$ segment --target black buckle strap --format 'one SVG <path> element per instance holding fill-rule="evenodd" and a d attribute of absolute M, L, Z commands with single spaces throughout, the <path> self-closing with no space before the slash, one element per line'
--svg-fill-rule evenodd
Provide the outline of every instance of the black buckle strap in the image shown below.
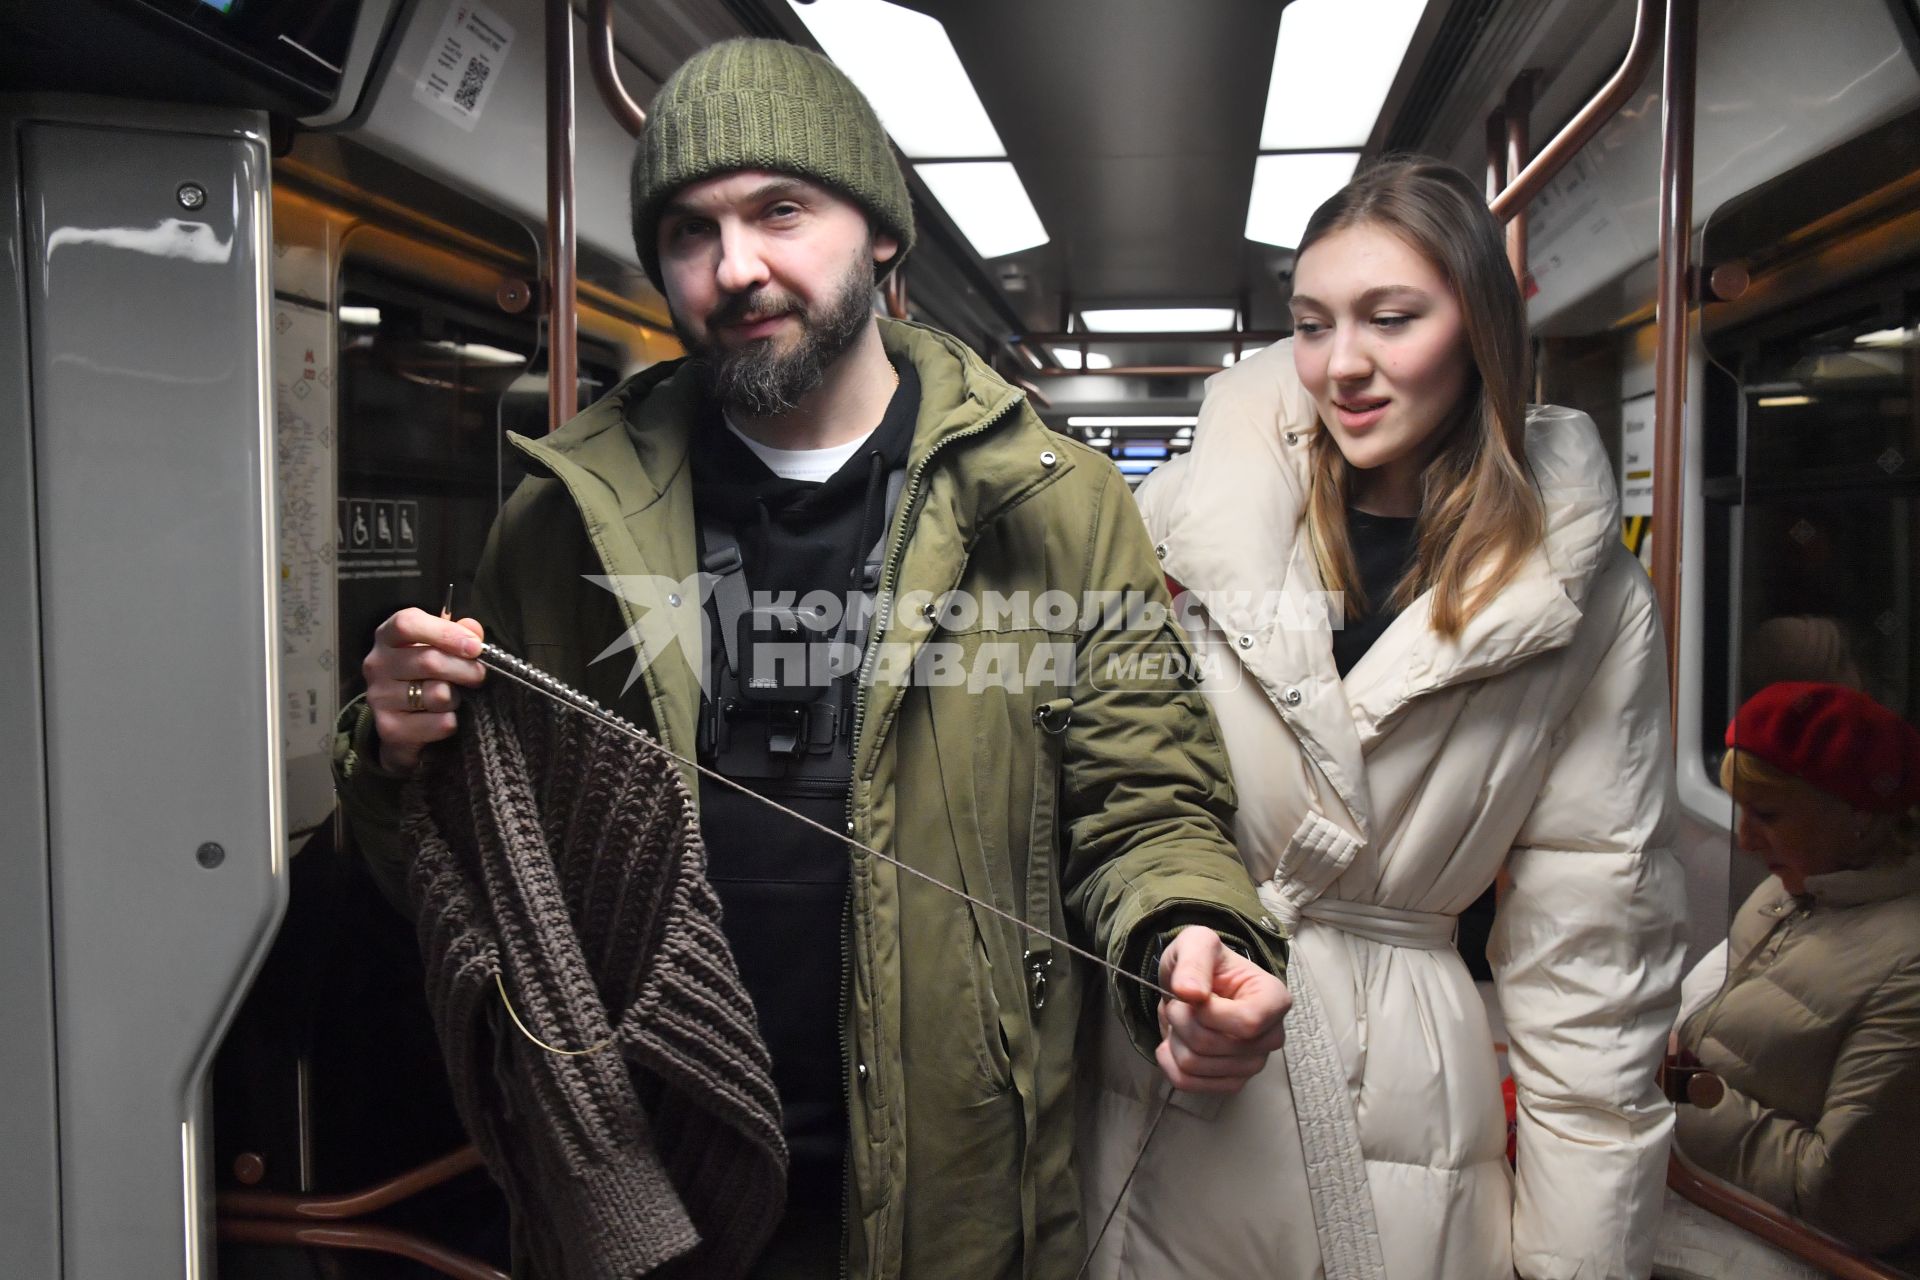
<path fill-rule="evenodd" d="M 713 596 L 725 659 L 729 672 L 738 673 L 741 669 L 738 633 L 740 622 L 750 608 L 750 596 L 744 573 L 744 560 L 737 540 L 731 530 L 718 521 L 703 522 L 702 533 L 707 549 L 701 564 L 706 572 L 717 575 Z"/>

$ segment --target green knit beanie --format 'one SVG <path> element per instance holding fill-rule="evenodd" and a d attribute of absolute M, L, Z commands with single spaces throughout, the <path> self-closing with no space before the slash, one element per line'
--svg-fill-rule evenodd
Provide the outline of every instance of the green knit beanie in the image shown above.
<path fill-rule="evenodd" d="M 632 212 L 636 249 L 648 276 L 657 288 L 662 282 L 658 249 L 658 222 L 667 199 L 684 186 L 723 173 L 752 168 L 791 173 L 829 185 L 861 205 L 881 231 L 899 240 L 901 253 L 877 268 L 882 277 L 913 247 L 914 231 L 910 197 L 887 135 L 868 101 L 837 67 L 817 53 L 777 39 L 740 38 L 713 45 L 692 57 L 670 77 L 653 101 L 632 172 Z"/>

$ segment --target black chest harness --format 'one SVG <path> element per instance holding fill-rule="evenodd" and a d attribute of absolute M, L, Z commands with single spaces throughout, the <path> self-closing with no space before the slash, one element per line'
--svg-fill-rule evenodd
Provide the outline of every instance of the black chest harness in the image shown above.
<path fill-rule="evenodd" d="M 771 603 L 770 592 L 755 600 L 734 526 L 710 515 L 700 519 L 703 569 L 717 577 L 708 605 L 711 641 L 707 658 L 711 674 L 698 728 L 701 760 L 730 778 L 842 784 L 850 777 L 854 696 L 868 640 L 892 517 L 906 482 L 902 467 L 887 474 L 879 535 L 849 574 L 837 624 L 808 601 Z"/>
<path fill-rule="evenodd" d="M 854 700 L 883 568 L 887 537 L 907 476 L 904 467 L 887 474 L 878 537 L 852 570 L 837 627 L 813 615 L 810 605 L 754 601 L 735 527 L 709 514 L 699 520 L 702 568 L 717 577 L 708 605 L 711 639 L 707 660 L 712 673 L 699 722 L 700 763 L 728 778 L 751 783 L 762 796 L 819 796 L 845 789 L 851 777 Z M 1026 872 L 1025 918 L 1033 927 L 1023 957 L 1029 999 L 1036 1014 L 1045 1006 L 1053 960 L 1051 932 L 1065 926 L 1054 914 L 1051 847 L 1057 817 L 1057 781 L 1045 768 L 1045 750 L 1036 752 L 1035 797 Z M 1071 720 L 1071 698 L 1061 697 L 1036 707 L 1033 722 L 1052 739 L 1063 736 Z"/>

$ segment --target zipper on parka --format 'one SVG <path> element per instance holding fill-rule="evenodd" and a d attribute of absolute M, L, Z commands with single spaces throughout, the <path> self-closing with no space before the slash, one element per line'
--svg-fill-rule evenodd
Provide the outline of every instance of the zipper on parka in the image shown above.
<path fill-rule="evenodd" d="M 978 424 L 937 441 L 911 472 L 901 503 L 898 528 L 883 562 L 878 608 L 869 633 L 869 642 L 856 678 L 850 755 L 856 764 L 860 759 L 861 736 L 865 721 L 866 697 L 878 647 L 892 618 L 893 592 L 906 540 L 916 518 L 922 483 L 930 463 L 950 445 L 989 430 L 1025 401 L 1025 395 L 1017 392 L 999 411 Z M 851 1186 L 855 1172 L 851 1117 L 855 1101 L 847 1063 L 851 1048 L 847 1030 L 853 969 L 853 943 L 854 879 L 850 873 L 848 909 L 843 928 L 840 1026 L 843 1088 L 848 1104 L 847 1177 L 843 1179 L 839 1278 L 849 1280 L 847 1248 L 851 1230 Z M 858 771 L 849 780 L 845 827 L 849 837 L 857 838 L 855 813 Z"/>

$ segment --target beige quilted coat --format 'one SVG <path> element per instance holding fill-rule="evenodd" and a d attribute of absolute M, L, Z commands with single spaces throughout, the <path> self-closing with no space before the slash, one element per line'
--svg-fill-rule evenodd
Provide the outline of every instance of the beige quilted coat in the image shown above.
<path fill-rule="evenodd" d="M 1430 630 L 1425 597 L 1396 620 L 1343 681 L 1336 672 L 1324 616 L 1313 611 L 1322 584 L 1301 530 L 1308 439 L 1320 426 L 1283 343 L 1211 380 L 1193 450 L 1149 479 L 1139 497 L 1167 574 L 1208 601 L 1195 637 L 1237 780 L 1239 850 L 1268 904 L 1295 932 L 1288 1052 L 1225 1105 L 1175 1097 L 1100 1248 L 1094 1275 L 1140 1279 L 1260 1276 L 1283 1280 L 1480 1280 L 1508 1276 L 1602 1280 L 1647 1275 L 1673 1116 L 1654 1081 L 1676 1006 L 1685 917 L 1681 871 L 1670 850 L 1674 807 L 1662 635 L 1646 575 L 1621 546 L 1613 474 L 1591 421 L 1550 406 L 1530 411 L 1527 451 L 1547 511 L 1548 537 L 1520 574 L 1452 643 Z M 1111 1027 L 1082 1121 L 1086 1201 L 1096 1230 L 1139 1151 L 1158 1081 Z M 1511 1173 L 1491 1034 L 1481 998 L 1451 943 L 1453 919 L 1505 869 L 1512 873 L 1491 948 L 1519 1098 L 1518 1175 Z"/>

